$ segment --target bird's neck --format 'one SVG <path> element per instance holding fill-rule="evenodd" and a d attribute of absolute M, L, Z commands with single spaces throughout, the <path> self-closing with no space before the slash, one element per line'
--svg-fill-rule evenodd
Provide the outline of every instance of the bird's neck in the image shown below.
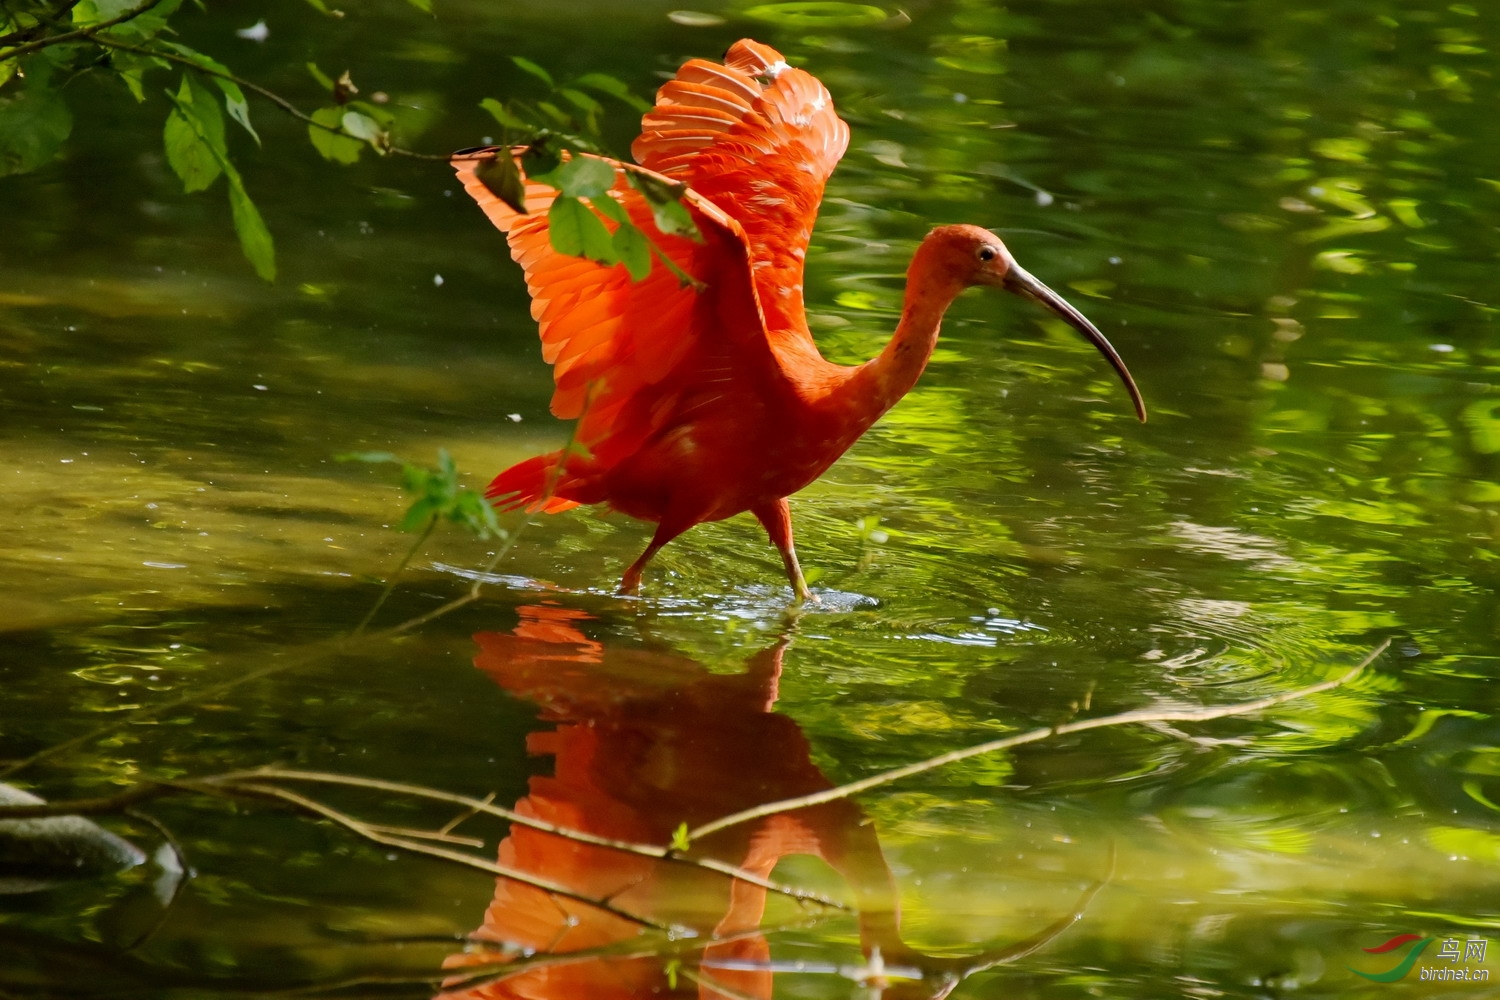
<path fill-rule="evenodd" d="M 962 284 L 945 275 L 926 272 L 920 253 L 909 272 L 901 319 L 892 338 L 878 356 L 857 369 L 846 388 L 850 404 L 868 412 L 866 426 L 875 422 L 913 387 L 925 368 L 935 347 L 944 313 L 963 288 Z"/>

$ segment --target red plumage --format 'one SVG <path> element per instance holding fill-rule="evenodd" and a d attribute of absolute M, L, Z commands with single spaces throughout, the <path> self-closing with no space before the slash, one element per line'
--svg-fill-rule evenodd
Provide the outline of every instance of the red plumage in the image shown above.
<path fill-rule="evenodd" d="M 547 213 L 558 193 L 547 184 L 525 179 L 526 215 L 518 213 L 488 189 L 478 171 L 498 155 L 520 159 L 521 149 L 456 154 L 452 162 L 465 188 L 508 239 L 512 256 L 524 271 L 545 360 L 553 365 L 552 413 L 577 422 L 570 447 L 525 461 L 499 474 L 486 493 L 501 508 L 553 512 L 600 502 L 659 526 L 651 545 L 623 576 L 622 589 L 635 590 L 645 564 L 663 544 L 694 525 L 751 510 L 765 525 L 799 597 L 810 597 L 793 550 L 787 497 L 812 482 L 915 382 L 931 353 L 943 311 L 963 287 L 1023 275 L 995 236 L 973 226 L 942 227 L 927 238 L 912 264 L 902 324 L 881 357 L 850 368 L 825 361 L 814 346 L 802 305 L 803 262 L 824 185 L 848 144 L 849 133 L 823 84 L 767 46 L 747 39 L 732 45 L 722 64 L 692 59 L 660 90 L 631 149 L 640 166 L 617 164 L 612 196 L 660 251 L 695 282 L 687 285 L 657 259 L 645 280 L 632 282 L 623 264 L 609 266 L 559 253 L 551 246 Z M 627 170 L 688 186 L 682 198 L 703 238 L 699 241 L 659 231 L 644 196 L 627 182 Z"/>

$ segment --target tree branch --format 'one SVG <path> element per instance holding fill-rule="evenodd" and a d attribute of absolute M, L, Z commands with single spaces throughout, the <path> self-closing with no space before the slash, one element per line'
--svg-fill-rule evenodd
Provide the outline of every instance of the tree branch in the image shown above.
<path fill-rule="evenodd" d="M 58 802 L 47 802 L 31 804 L 0 804 L 0 820 L 15 820 L 67 816 L 111 814 L 121 813 L 131 806 L 179 791 L 169 784 L 150 782 L 131 787 L 115 795 Z"/>
<path fill-rule="evenodd" d="M 38 17 L 38 23 L 28 28 L 19 28 L 4 35 L 0 35 L 0 46 L 10 45 L 15 42 L 24 42 L 34 37 L 44 30 L 43 16 L 39 15 L 32 15 Z M 68 13 L 81 0 L 65 0 L 62 4 L 48 15 L 47 19 L 55 19 Z M 9 10 L 8 5 L 4 5 L 6 15 L 12 22 L 16 21 L 16 15 Z"/>
<path fill-rule="evenodd" d="M 834 909 L 847 910 L 845 905 L 827 897 L 782 885 L 735 866 L 714 859 L 685 857 L 672 853 L 669 847 L 642 844 L 604 837 L 550 823 L 483 800 L 409 784 L 331 773 L 264 768 L 247 772 L 217 776 L 216 780 L 231 783 L 243 780 L 257 781 L 271 779 L 325 783 L 364 788 L 400 795 L 406 795 L 459 805 L 473 813 L 493 815 L 515 825 L 527 827 L 577 842 L 670 863 L 702 868 L 804 902 L 811 902 Z"/>
<path fill-rule="evenodd" d="M 1056 736 L 1134 723 L 1171 722 L 1199 722 L 1250 714 L 1339 687 L 1351 681 L 1387 649 L 1392 640 L 1387 637 L 1357 665 L 1336 678 L 1253 701 L 1216 707 L 1192 709 L 1141 709 L 1029 731 L 950 752 L 817 793 L 768 803 L 706 823 L 687 833 L 690 841 L 748 821 L 846 798 L 880 786 L 966 759 L 1048 739 Z"/>
<path fill-rule="evenodd" d="M 96 33 L 136 18 L 146 13 L 163 1 L 161 0 L 147 0 L 141 6 L 134 8 L 106 21 L 77 30 L 47 37 L 0 53 L 0 60 L 15 59 L 54 45 L 86 39 L 101 44 L 112 44 L 107 40 L 95 37 Z M 71 8 L 71 3 L 64 11 Z"/>
<path fill-rule="evenodd" d="M 235 74 L 215 69 L 186 56 L 161 49 L 135 45 L 104 38 L 94 38 L 96 43 L 110 48 L 158 58 L 189 67 L 203 74 L 227 80 L 266 99 L 288 114 L 312 127 L 348 138 L 353 138 L 340 127 L 319 122 L 282 96 L 261 85 Z M 386 148 L 386 152 L 408 158 L 428 161 L 447 162 L 450 156 L 422 153 L 392 145 Z"/>
<path fill-rule="evenodd" d="M 470 855 L 384 833 L 338 810 L 301 795 L 273 785 L 260 785 L 236 781 L 225 790 L 281 801 L 331 821 L 372 842 L 449 861 L 527 885 L 554 896 L 573 900 L 649 929 L 671 933 L 671 927 L 555 882 Z"/>

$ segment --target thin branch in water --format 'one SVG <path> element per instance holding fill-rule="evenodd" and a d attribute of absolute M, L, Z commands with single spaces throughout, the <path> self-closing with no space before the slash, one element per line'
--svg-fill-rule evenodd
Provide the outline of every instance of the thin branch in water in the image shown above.
<path fill-rule="evenodd" d="M 669 933 L 673 928 L 644 916 L 592 897 L 566 886 L 474 856 L 399 837 L 384 834 L 357 819 L 327 805 L 277 786 L 235 782 L 232 787 L 234 791 L 280 801 L 331 821 L 372 842 L 448 861 L 533 887 L 554 897 L 570 899 L 587 906 L 601 910 L 644 928 Z"/>
<path fill-rule="evenodd" d="M 373 823 L 367 825 L 369 829 L 384 834 L 412 840 L 428 841 L 480 849 L 486 847 L 486 841 L 480 838 L 474 838 L 450 834 L 441 830 L 431 831 L 412 828 L 387 826 Z"/>
<path fill-rule="evenodd" d="M 559 953 L 543 951 L 488 963 L 453 968 L 438 999 L 490 985 L 529 971 L 579 964 L 594 961 L 628 960 L 646 958 L 668 959 L 701 952 L 706 947 L 804 929 L 816 925 L 818 918 L 767 927 L 756 927 L 728 934 L 694 938 L 688 937 L 644 943 L 636 939 Z"/>
<path fill-rule="evenodd" d="M 395 569 L 388 578 L 376 600 L 363 618 L 353 630 L 352 635 L 357 636 L 361 635 L 390 596 L 405 569 L 411 561 L 424 546 L 432 534 L 438 523 L 438 514 L 433 514 L 414 543 L 407 551 Z"/>
<path fill-rule="evenodd" d="M 842 799 L 915 775 L 970 758 L 1045 740 L 1056 736 L 1135 723 L 1200 722 L 1251 714 L 1343 686 L 1360 674 L 1388 648 L 1392 640 L 1387 637 L 1360 662 L 1337 678 L 1248 702 L 1196 709 L 1138 709 L 1103 717 L 1081 720 L 1010 736 L 953 751 L 824 791 L 764 804 L 711 821 L 689 831 L 688 841 L 752 820 Z"/>
<path fill-rule="evenodd" d="M 415 785 L 340 774 L 269 768 L 218 776 L 224 782 L 278 780 L 305 781 L 364 788 L 399 795 L 405 795 L 460 805 L 476 814 L 491 815 L 516 825 L 523 826 L 578 842 L 676 864 L 702 868 L 803 902 L 811 902 L 826 907 L 843 910 L 848 907 L 827 897 L 782 885 L 745 870 L 714 859 L 686 857 L 671 853 L 670 848 L 618 840 L 560 826 L 481 800 Z"/>
<path fill-rule="evenodd" d="M 481 808 L 471 807 L 455 817 L 442 827 L 439 832 L 445 835 L 451 834 L 454 829 L 474 816 L 479 814 Z M 480 802 L 482 807 L 489 807 L 495 799 L 495 792 L 489 792 Z"/>
<path fill-rule="evenodd" d="M 696 972 L 685 966 L 678 969 L 678 974 L 700 988 L 700 996 L 710 997 L 719 996 L 726 997 L 730 1000 L 760 1000 L 760 998 L 723 983 L 700 966 L 700 972 Z"/>
<path fill-rule="evenodd" d="M 30 804 L 0 804 L 0 819 L 13 820 L 63 816 L 116 814 L 124 812 L 131 806 L 173 793 L 175 789 L 166 783 L 146 782 L 126 789 L 114 795 L 90 798 Z"/>
<path fill-rule="evenodd" d="M 151 827 L 156 831 L 175 858 L 177 870 L 173 879 L 171 893 L 162 905 L 160 914 L 154 922 L 134 940 L 122 946 L 121 950 L 127 952 L 135 950 L 150 941 L 165 924 L 188 881 L 194 874 L 184 848 L 167 825 L 146 812 L 136 809 L 127 809 L 124 814 Z"/>

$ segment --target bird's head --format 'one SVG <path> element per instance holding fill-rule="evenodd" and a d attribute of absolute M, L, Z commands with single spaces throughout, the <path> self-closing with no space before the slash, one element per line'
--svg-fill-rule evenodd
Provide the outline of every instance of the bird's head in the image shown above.
<path fill-rule="evenodd" d="M 936 228 L 924 240 L 913 266 L 931 268 L 930 272 L 962 287 L 978 285 L 997 286 L 1041 305 L 1077 330 L 1101 352 L 1120 377 L 1130 395 L 1139 420 L 1146 421 L 1146 409 L 1138 387 L 1118 353 L 1101 332 L 1073 306 L 1019 265 L 999 237 L 981 227 L 970 225 L 950 225 Z"/>

